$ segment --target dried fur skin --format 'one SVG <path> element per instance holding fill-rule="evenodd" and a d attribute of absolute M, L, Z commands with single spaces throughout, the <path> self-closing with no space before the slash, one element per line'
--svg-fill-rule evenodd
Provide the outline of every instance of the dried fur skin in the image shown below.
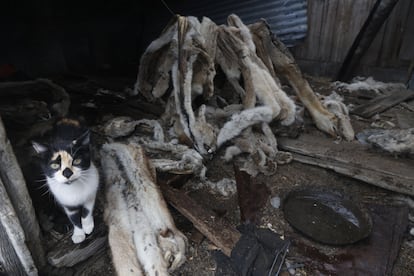
<path fill-rule="evenodd" d="M 128 206 L 123 195 L 126 190 L 125 181 L 117 173 L 113 168 L 116 168 L 115 160 L 111 158 L 102 158 L 102 165 L 105 169 L 105 182 L 113 184 L 106 187 L 106 202 L 107 208 L 105 208 L 104 219 L 108 227 L 108 240 L 111 251 L 112 258 L 117 275 L 144 275 L 141 267 L 136 256 L 133 238 L 128 217 L 124 215 L 128 213 Z"/>
<path fill-rule="evenodd" d="M 138 93 L 142 93 L 142 94 L 147 100 L 152 101 L 154 100 L 153 92 L 154 86 L 163 86 L 159 83 L 157 84 L 159 78 L 166 78 L 168 74 L 170 62 L 176 57 L 173 55 L 168 58 L 160 59 L 160 51 L 162 51 L 163 47 L 168 47 L 173 37 L 176 32 L 177 28 L 176 24 L 172 24 L 165 29 L 159 38 L 153 41 L 148 47 L 142 56 L 139 64 L 147 64 L 148 66 L 141 66 L 137 76 L 137 81 L 132 92 L 132 95 L 138 95 Z M 156 59 L 157 66 L 149 66 L 149 61 Z M 160 70 L 157 72 L 148 72 L 147 69 Z M 157 95 L 163 95 L 162 91 L 157 93 Z M 157 75 L 158 79 L 156 79 Z"/>
<path fill-rule="evenodd" d="M 129 137 L 128 139 L 133 142 L 144 146 L 147 152 L 151 153 L 153 166 L 154 165 L 158 171 L 182 174 L 193 174 L 197 175 L 201 178 L 204 178 L 206 169 L 203 163 L 203 157 L 194 149 L 188 146 L 181 144 L 173 140 L 166 142 L 170 138 L 166 136 L 160 122 L 153 120 L 146 120 L 146 119 L 135 121 L 133 119 L 126 117 L 115 117 L 104 126 L 103 130 L 106 135 L 113 138 Z M 144 134 L 130 137 L 133 131 L 141 126 L 149 126 L 152 130 L 152 134 L 147 132 Z"/>
<path fill-rule="evenodd" d="M 213 64 L 213 60 L 209 58 L 203 43 L 203 39 L 198 31 L 200 28 L 200 24 L 196 18 L 192 17 L 179 17 L 177 22 L 178 28 L 177 36 L 178 54 L 178 61 L 172 66 L 173 89 L 176 106 L 176 110 L 185 134 L 191 139 L 195 148 L 203 155 L 208 156 L 216 150 L 216 135 L 215 128 L 206 121 L 204 114 L 204 108 L 199 110 L 197 117 L 192 107 L 192 102 L 194 97 L 193 90 L 194 84 L 193 79 L 194 70 L 196 61 L 200 59 L 205 60 L 210 68 L 214 68 Z M 215 70 L 207 80 L 207 87 L 213 87 L 212 83 L 215 72 Z"/>
<path fill-rule="evenodd" d="M 321 99 L 322 103 L 325 108 L 330 112 L 335 115 L 338 120 L 338 125 L 339 129 L 338 130 L 346 140 L 350 141 L 354 139 L 355 134 L 352 126 L 350 122 L 349 113 L 348 109 L 343 102 L 343 98 L 334 92 L 330 95 Z"/>
<path fill-rule="evenodd" d="M 265 22 L 261 21 L 255 24 L 246 26 L 237 15 L 231 14 L 226 25 L 217 26 L 209 18 L 203 18 L 201 24 L 196 17 L 177 16 L 176 21 L 169 25 L 156 44 L 152 44 L 148 49 L 149 54 L 141 67 L 148 67 L 150 58 L 154 54 L 152 63 L 159 63 L 160 57 L 155 54 L 156 51 L 164 51 L 163 57 L 171 57 L 174 61 L 169 60 L 168 66 L 161 69 L 171 71 L 173 91 L 168 100 L 163 118 L 165 122 L 173 122 L 173 131 L 179 142 L 183 143 L 199 152 L 203 158 L 210 158 L 220 146 L 229 146 L 224 158 L 228 160 L 242 153 L 250 153 L 254 158 L 248 162 L 255 162 L 254 170 L 268 173 L 273 172 L 276 165 L 285 163 L 292 159 L 290 154 L 277 151 L 277 141 L 268 124 L 273 120 L 279 120 L 282 125 L 291 125 L 296 119 L 296 105 L 282 89 L 276 74 L 281 74 L 289 80 L 303 104 L 309 111 L 318 128 L 334 136 L 340 134 L 348 140 L 353 140 L 353 132 L 348 115 L 330 110 L 321 103 L 301 73 L 292 56 L 280 41 L 274 38 Z M 214 64 L 219 65 L 237 94 L 233 99 L 240 97 L 243 108 L 241 111 L 228 112 L 222 106 L 228 104 L 240 104 L 240 102 L 229 103 L 225 100 L 217 101 L 215 106 L 213 99 L 219 99 L 220 95 L 213 95 L 215 70 Z M 173 162 L 166 159 L 158 159 L 155 163 L 158 168 L 162 167 L 167 170 L 174 170 Z M 188 173 L 191 169 L 182 157 L 176 170 Z M 204 103 L 212 106 L 201 105 L 198 110 L 193 107 L 195 97 L 204 96 Z M 155 93 L 153 88 L 151 97 L 159 98 L 162 93 Z M 252 125 L 261 125 L 261 131 L 252 130 Z M 166 84 L 162 78 L 157 76 L 160 82 Z"/>
<path fill-rule="evenodd" d="M 117 192 L 126 201 L 127 211 L 123 210 L 122 214 L 128 213 L 128 222 L 117 226 L 113 225 L 113 228 L 118 227 L 122 233 L 129 233 L 131 238 L 134 242 L 135 246 L 134 250 L 142 269 L 146 275 L 168 275 L 168 271 L 173 270 L 180 266 L 185 260 L 186 242 L 186 238 L 175 226 L 166 204 L 158 188 L 155 183 L 155 172 L 150 162 L 141 146 L 132 143 L 127 145 L 118 143 L 112 143 L 103 145 L 102 153 L 103 159 L 112 161 L 103 161 L 103 166 L 116 167 L 112 170 L 111 174 L 119 175 L 120 179 L 115 181 L 115 183 L 110 183 L 111 179 L 106 178 L 107 192 L 107 198 L 110 192 Z M 126 187 L 122 190 L 110 190 L 110 185 L 122 185 Z M 122 252 L 116 253 L 112 253 L 119 256 Z M 111 250 L 117 250 L 118 246 L 116 246 Z M 112 217 L 108 213 L 107 217 Z M 132 255 L 131 251 L 128 255 Z"/>
<path fill-rule="evenodd" d="M 246 128 L 258 123 L 265 122 L 270 122 L 272 119 L 273 113 L 270 107 L 264 106 L 245 110 L 239 113 L 232 116 L 230 121 L 227 122 L 221 129 L 217 139 L 217 144 L 219 147 L 227 141 L 239 135 Z"/>
<path fill-rule="evenodd" d="M 354 135 L 353 130 L 349 119 L 341 114 L 338 119 L 337 115 L 332 113 L 321 103 L 304 77 L 290 52 L 271 32 L 269 27 L 263 19 L 262 21 L 249 26 L 250 30 L 254 33 L 255 44 L 263 46 L 264 50 L 260 51 L 270 57 L 276 72 L 286 77 L 289 82 L 294 89 L 299 98 L 311 115 L 317 127 L 321 130 L 333 136 L 341 135 L 348 140 L 354 140 Z"/>

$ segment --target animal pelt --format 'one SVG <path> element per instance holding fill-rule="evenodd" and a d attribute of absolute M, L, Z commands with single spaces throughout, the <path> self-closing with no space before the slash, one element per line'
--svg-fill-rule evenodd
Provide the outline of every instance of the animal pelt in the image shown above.
<path fill-rule="evenodd" d="M 341 136 L 348 140 L 354 140 L 354 132 L 348 118 L 341 113 L 340 118 L 325 107 L 319 100 L 307 81 L 303 76 L 301 71 L 294 58 L 285 45 L 270 31 L 270 28 L 264 19 L 249 26 L 256 46 L 262 48 L 257 51 L 261 59 L 272 62 L 266 63 L 270 71 L 275 70 L 276 73 L 287 79 L 302 103 L 310 113 L 314 122 L 319 129 L 333 136 Z"/>
<path fill-rule="evenodd" d="M 108 143 L 103 146 L 101 152 L 102 167 L 105 174 L 106 200 L 107 198 L 105 220 L 109 228 L 109 243 L 111 247 L 114 265 L 119 275 L 130 275 L 132 270 L 136 273 L 141 273 L 145 275 L 166 275 L 178 267 L 185 261 L 186 243 L 186 238 L 176 227 L 160 191 L 156 184 L 155 171 L 141 146 L 137 144 Z"/>
<path fill-rule="evenodd" d="M 332 113 L 318 99 L 302 75 L 292 56 L 282 43 L 275 38 L 264 21 L 248 26 L 244 25 L 238 16 L 233 14 L 228 17 L 227 25 L 216 26 L 210 19 L 205 18 L 200 22 L 197 18 L 177 16 L 167 27 L 160 37 L 149 46 L 141 60 L 135 93 L 141 92 L 149 100 L 161 98 L 166 107 L 162 119 L 164 129 L 171 124 L 178 140 L 195 149 L 202 157 L 207 159 L 221 147 L 229 147 L 224 153 L 227 161 L 241 153 L 246 152 L 260 157 L 255 159 L 259 167 L 268 162 L 263 161 L 279 159 L 276 140 L 268 124 L 274 120 L 279 120 L 283 126 L 294 123 L 296 107 L 292 99 L 282 90 L 277 74 L 281 74 L 288 79 L 304 105 L 310 112 L 317 126 L 322 130 L 332 135 L 341 134 L 347 139 L 352 139 L 353 133 L 348 117 L 337 112 Z M 226 77 L 236 94 L 232 102 L 228 102 L 219 96 L 214 82 L 218 67 Z M 167 85 L 155 85 L 160 82 L 166 84 L 166 78 L 170 81 L 172 90 L 166 101 Z M 242 109 L 230 112 L 226 110 L 226 106 L 242 105 Z M 282 152 L 283 158 L 286 162 L 291 159 Z M 204 104 L 195 103 L 201 96 Z M 258 131 L 252 126 L 261 126 Z M 216 99 L 220 104 L 213 104 Z M 244 144 L 251 142 L 250 147 Z M 259 171 L 267 170 L 262 167 Z M 161 86 L 163 91 L 157 90 Z"/>
<path fill-rule="evenodd" d="M 158 171 L 180 174 L 197 174 L 200 178 L 204 178 L 206 169 L 203 163 L 203 157 L 194 149 L 186 145 L 178 143 L 175 136 L 170 137 L 164 130 L 159 121 L 143 119 L 137 121 L 127 117 L 116 117 L 107 122 L 103 128 L 103 133 L 112 140 L 115 138 L 127 140 L 134 143 L 141 145 L 149 155 L 152 163 Z"/>

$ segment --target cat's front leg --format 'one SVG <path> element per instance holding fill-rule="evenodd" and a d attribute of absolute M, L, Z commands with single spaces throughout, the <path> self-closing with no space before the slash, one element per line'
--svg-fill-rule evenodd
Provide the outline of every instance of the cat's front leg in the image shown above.
<path fill-rule="evenodd" d="M 94 227 L 93 213 L 93 209 L 95 201 L 95 199 L 89 201 L 82 206 L 81 221 L 83 231 L 87 234 L 89 234 L 93 231 Z"/>
<path fill-rule="evenodd" d="M 82 228 L 81 219 L 82 209 L 84 208 L 80 207 L 76 206 L 77 207 L 71 207 L 65 206 L 64 209 L 66 214 L 73 225 L 74 227 L 73 233 L 71 238 L 74 243 L 80 243 L 85 240 L 85 233 L 83 229 Z"/>

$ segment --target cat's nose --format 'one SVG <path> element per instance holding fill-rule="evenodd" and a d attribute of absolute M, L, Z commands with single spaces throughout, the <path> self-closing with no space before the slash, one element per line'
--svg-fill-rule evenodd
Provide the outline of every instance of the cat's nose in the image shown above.
<path fill-rule="evenodd" d="M 69 179 L 73 173 L 72 170 L 68 169 L 70 168 L 65 168 L 63 172 L 63 175 L 67 178 Z"/>

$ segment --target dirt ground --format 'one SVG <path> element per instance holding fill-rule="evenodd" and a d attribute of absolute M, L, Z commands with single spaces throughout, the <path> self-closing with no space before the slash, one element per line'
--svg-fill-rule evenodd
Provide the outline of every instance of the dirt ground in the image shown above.
<path fill-rule="evenodd" d="M 409 226 L 404 233 L 402 245 L 393 269 L 392 275 L 414 275 L 414 237 L 408 233 L 414 225 L 414 202 L 412 198 L 382 189 L 319 167 L 308 165 L 294 161 L 278 167 L 276 174 L 269 176 L 258 175 L 257 182 L 267 186 L 270 192 L 265 205 L 258 213 L 258 227 L 267 228 L 293 242 L 285 259 L 296 267 L 289 272 L 295 275 L 336 275 L 335 271 L 326 260 L 327 256 L 333 255 L 342 248 L 323 245 L 307 238 L 291 227 L 284 217 L 283 209 L 273 207 L 270 202 L 271 198 L 278 197 L 282 199 L 291 191 L 300 188 L 321 188 L 328 191 L 337 191 L 351 198 L 354 202 L 363 204 L 378 203 L 385 205 L 410 204 L 409 215 L 410 219 Z M 178 270 L 173 272 L 172 275 L 216 275 L 217 266 L 212 253 L 218 248 L 205 238 L 181 215 L 171 207 L 171 211 L 179 229 L 188 237 L 189 242 L 187 260 Z M 190 182 L 182 187 L 191 197 L 201 205 L 212 210 L 236 227 L 241 223 L 237 198 L 236 194 L 227 197 L 219 195 L 209 188 L 195 189 Z M 76 269 L 51 269 L 46 275 L 115 275 L 110 259 L 110 252 L 108 247 L 90 263 L 91 267 L 86 272 L 76 272 Z M 220 151 L 207 165 L 208 169 L 207 176 L 211 181 L 217 181 L 223 178 L 235 178 L 232 164 L 226 163 L 220 158 Z M 310 78 L 312 86 L 317 93 L 327 94 L 332 91 L 329 80 L 318 78 Z M 398 105 L 381 115 L 381 119 L 396 124 L 395 114 L 407 111 Z M 352 123 L 356 132 L 368 127 L 373 122 L 369 120 L 358 120 L 352 115 Z M 314 134 L 315 139 L 325 135 L 313 127 L 311 123 L 305 121 L 305 131 Z M 103 205 L 102 200 L 97 209 L 98 222 L 102 223 L 102 211 Z M 288 271 L 283 266 L 282 275 L 289 275 Z M 406 162 L 414 163 L 412 159 L 407 158 Z M 338 142 L 332 139 L 332 143 Z M 77 104 L 74 100 L 72 104 Z"/>
<path fill-rule="evenodd" d="M 328 265 L 325 258 L 342 250 L 344 248 L 324 245 L 304 236 L 290 226 L 284 217 L 283 208 L 273 208 L 270 202 L 271 198 L 276 197 L 283 198 L 292 190 L 308 188 L 312 189 L 316 188 L 328 191 L 336 191 L 350 198 L 353 202 L 364 205 L 377 204 L 389 206 L 410 204 L 409 215 L 410 219 L 409 226 L 405 231 L 403 241 L 391 275 L 414 275 L 414 237 L 408 233 L 414 224 L 413 215 L 413 203 L 412 198 L 379 188 L 361 181 L 344 176 L 330 170 L 293 161 L 289 164 L 279 166 L 275 175 L 271 176 L 258 176 L 257 182 L 266 185 L 270 190 L 270 195 L 263 209 L 259 211 L 259 227 L 271 229 L 282 237 L 292 239 L 292 244 L 286 258 L 291 263 L 296 263 L 298 268 L 290 272 L 295 275 L 336 275 L 335 269 Z M 188 260 L 174 275 L 215 275 L 216 267 L 211 248 L 216 248 L 206 239 L 195 241 L 190 240 Z M 240 225 L 240 213 L 237 201 L 237 195 L 226 197 L 220 196 L 207 189 L 201 189 L 190 192 L 191 196 L 205 207 L 224 213 L 224 217 L 235 226 Z M 216 181 L 223 177 L 230 178 L 234 177 L 233 165 L 224 163 L 220 158 L 215 158 L 208 166 L 207 176 Z M 329 94 L 332 90 L 330 83 L 327 79 L 311 78 L 311 85 L 316 92 L 323 94 Z M 396 124 L 396 114 L 406 112 L 401 106 L 397 106 L 380 115 L 385 119 Z M 372 122 L 368 120 L 360 121 L 356 120 L 355 116 L 351 116 L 353 126 L 356 133 L 370 126 Z M 324 135 L 311 126 L 305 126 L 305 131 L 314 134 L 315 139 Z M 282 271 L 282 275 L 289 275 L 285 267 Z M 406 162 L 414 164 L 412 159 L 407 158 Z M 184 233 L 191 238 L 191 233 Z M 190 191 L 192 187 L 187 187 Z"/>

